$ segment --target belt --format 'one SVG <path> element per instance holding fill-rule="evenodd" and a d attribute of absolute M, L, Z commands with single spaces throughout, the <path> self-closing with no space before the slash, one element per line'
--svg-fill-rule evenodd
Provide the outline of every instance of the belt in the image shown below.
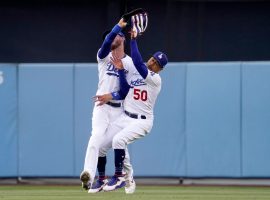
<path fill-rule="evenodd" d="M 107 104 L 113 107 L 121 107 L 121 103 L 108 102 L 105 104 Z"/>
<path fill-rule="evenodd" d="M 146 119 L 146 116 L 144 115 L 140 115 L 132 113 L 129 112 L 125 110 L 125 112 L 124 110 L 125 114 L 132 118 L 137 119 L 141 118 L 142 119 Z"/>

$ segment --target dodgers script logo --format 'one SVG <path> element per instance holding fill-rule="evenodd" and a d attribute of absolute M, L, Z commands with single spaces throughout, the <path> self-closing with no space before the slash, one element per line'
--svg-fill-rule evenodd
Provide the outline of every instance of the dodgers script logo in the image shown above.
<path fill-rule="evenodd" d="M 107 69 L 106 72 L 107 70 L 107 75 L 112 76 L 120 77 L 119 76 L 118 71 L 119 70 L 115 68 L 115 66 L 110 63 L 108 63 L 107 65 Z"/>
<path fill-rule="evenodd" d="M 110 63 L 108 63 L 107 66 L 107 71 L 106 69 L 107 73 L 106 74 L 110 76 L 114 76 L 119 77 L 118 70 L 119 69 L 115 68 L 115 66 Z M 128 72 L 125 68 L 124 71 L 126 75 Z"/>
<path fill-rule="evenodd" d="M 133 81 L 131 81 L 131 85 L 136 86 L 146 85 L 145 81 L 143 80 L 145 79 L 142 79 L 138 78 L 137 80 Z"/>

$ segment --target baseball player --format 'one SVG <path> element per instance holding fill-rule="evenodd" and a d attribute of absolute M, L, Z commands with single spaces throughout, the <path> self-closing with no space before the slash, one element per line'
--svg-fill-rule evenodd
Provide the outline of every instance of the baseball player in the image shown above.
<path fill-rule="evenodd" d="M 161 52 L 157 52 L 144 64 L 136 43 L 136 37 L 133 31 L 131 33 L 131 40 L 130 44 L 131 48 L 131 56 L 137 71 L 133 73 L 131 84 L 129 85 L 127 81 L 122 81 L 120 91 L 113 93 L 99 96 L 100 100 L 100 104 L 104 104 L 109 100 L 114 99 L 125 98 L 124 103 L 124 112 L 112 125 L 106 137 L 111 138 L 111 143 L 109 138 L 103 145 L 101 151 L 106 152 L 111 146 L 114 150 L 115 162 L 115 174 L 103 188 L 104 191 L 111 191 L 120 188 L 124 184 L 125 180 L 122 172 L 123 168 L 123 162 L 126 156 L 125 151 L 127 145 L 145 136 L 152 128 L 154 116 L 153 111 L 156 99 L 161 89 L 161 79 L 159 75 L 159 71 L 163 70 L 168 61 L 167 56 Z M 120 77 L 125 76 L 124 69 L 125 64 L 118 57 L 114 56 L 111 61 L 118 70 L 119 68 L 119 73 Z"/>
<path fill-rule="evenodd" d="M 85 158 L 84 169 L 80 176 L 83 188 L 88 190 L 89 193 L 93 193 L 101 191 L 103 187 L 107 182 L 105 178 L 105 167 L 103 168 L 106 164 L 106 155 L 99 156 L 100 145 L 108 139 L 105 134 L 111 122 L 115 120 L 123 111 L 121 100 L 111 100 L 102 105 L 96 102 L 93 110 L 92 119 L 92 134 L 89 141 Z M 120 58 L 125 67 L 124 71 L 128 79 L 130 79 L 130 72 L 134 71 L 135 68 L 131 58 L 124 53 L 124 43 L 125 39 L 124 35 L 121 31 L 127 24 L 122 18 L 106 36 L 101 47 L 98 52 L 97 55 L 99 78 L 98 89 L 96 95 L 113 92 L 114 91 L 119 90 L 119 76 L 118 71 L 111 62 L 110 57 L 114 56 Z M 129 155 L 126 151 L 127 157 L 125 160 L 125 169 L 129 177 L 132 177 L 133 172 L 132 167 L 129 161 Z M 94 185 L 93 183 L 96 172 L 96 168 L 98 168 L 99 178 Z"/>

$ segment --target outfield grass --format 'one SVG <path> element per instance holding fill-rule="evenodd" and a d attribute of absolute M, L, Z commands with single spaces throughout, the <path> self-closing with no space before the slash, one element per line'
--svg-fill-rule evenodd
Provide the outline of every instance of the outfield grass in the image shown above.
<path fill-rule="evenodd" d="M 131 200 L 252 200 L 270 200 L 270 188 L 264 187 L 195 187 L 187 186 L 189 187 L 171 186 L 138 186 L 136 191 L 137 192 L 131 195 L 126 195 L 123 189 L 111 192 L 103 192 L 96 194 L 89 194 L 81 189 L 79 186 L 20 186 L 0 186 L 0 200 L 68 200 L 72 199 L 77 200 L 114 200 L 130 199 Z"/>

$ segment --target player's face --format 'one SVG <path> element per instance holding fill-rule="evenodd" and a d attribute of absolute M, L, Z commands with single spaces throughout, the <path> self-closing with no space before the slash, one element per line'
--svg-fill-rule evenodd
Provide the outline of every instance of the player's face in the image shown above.
<path fill-rule="evenodd" d="M 121 47 L 121 45 L 124 41 L 125 40 L 124 37 L 122 37 L 118 35 L 117 35 L 114 40 L 112 44 L 111 45 L 111 50 L 113 50 L 119 47 L 120 45 Z"/>
<path fill-rule="evenodd" d="M 147 61 L 147 66 L 149 70 L 154 72 L 157 73 L 162 70 L 162 69 L 158 63 L 155 59 L 156 58 L 152 57 Z"/>

